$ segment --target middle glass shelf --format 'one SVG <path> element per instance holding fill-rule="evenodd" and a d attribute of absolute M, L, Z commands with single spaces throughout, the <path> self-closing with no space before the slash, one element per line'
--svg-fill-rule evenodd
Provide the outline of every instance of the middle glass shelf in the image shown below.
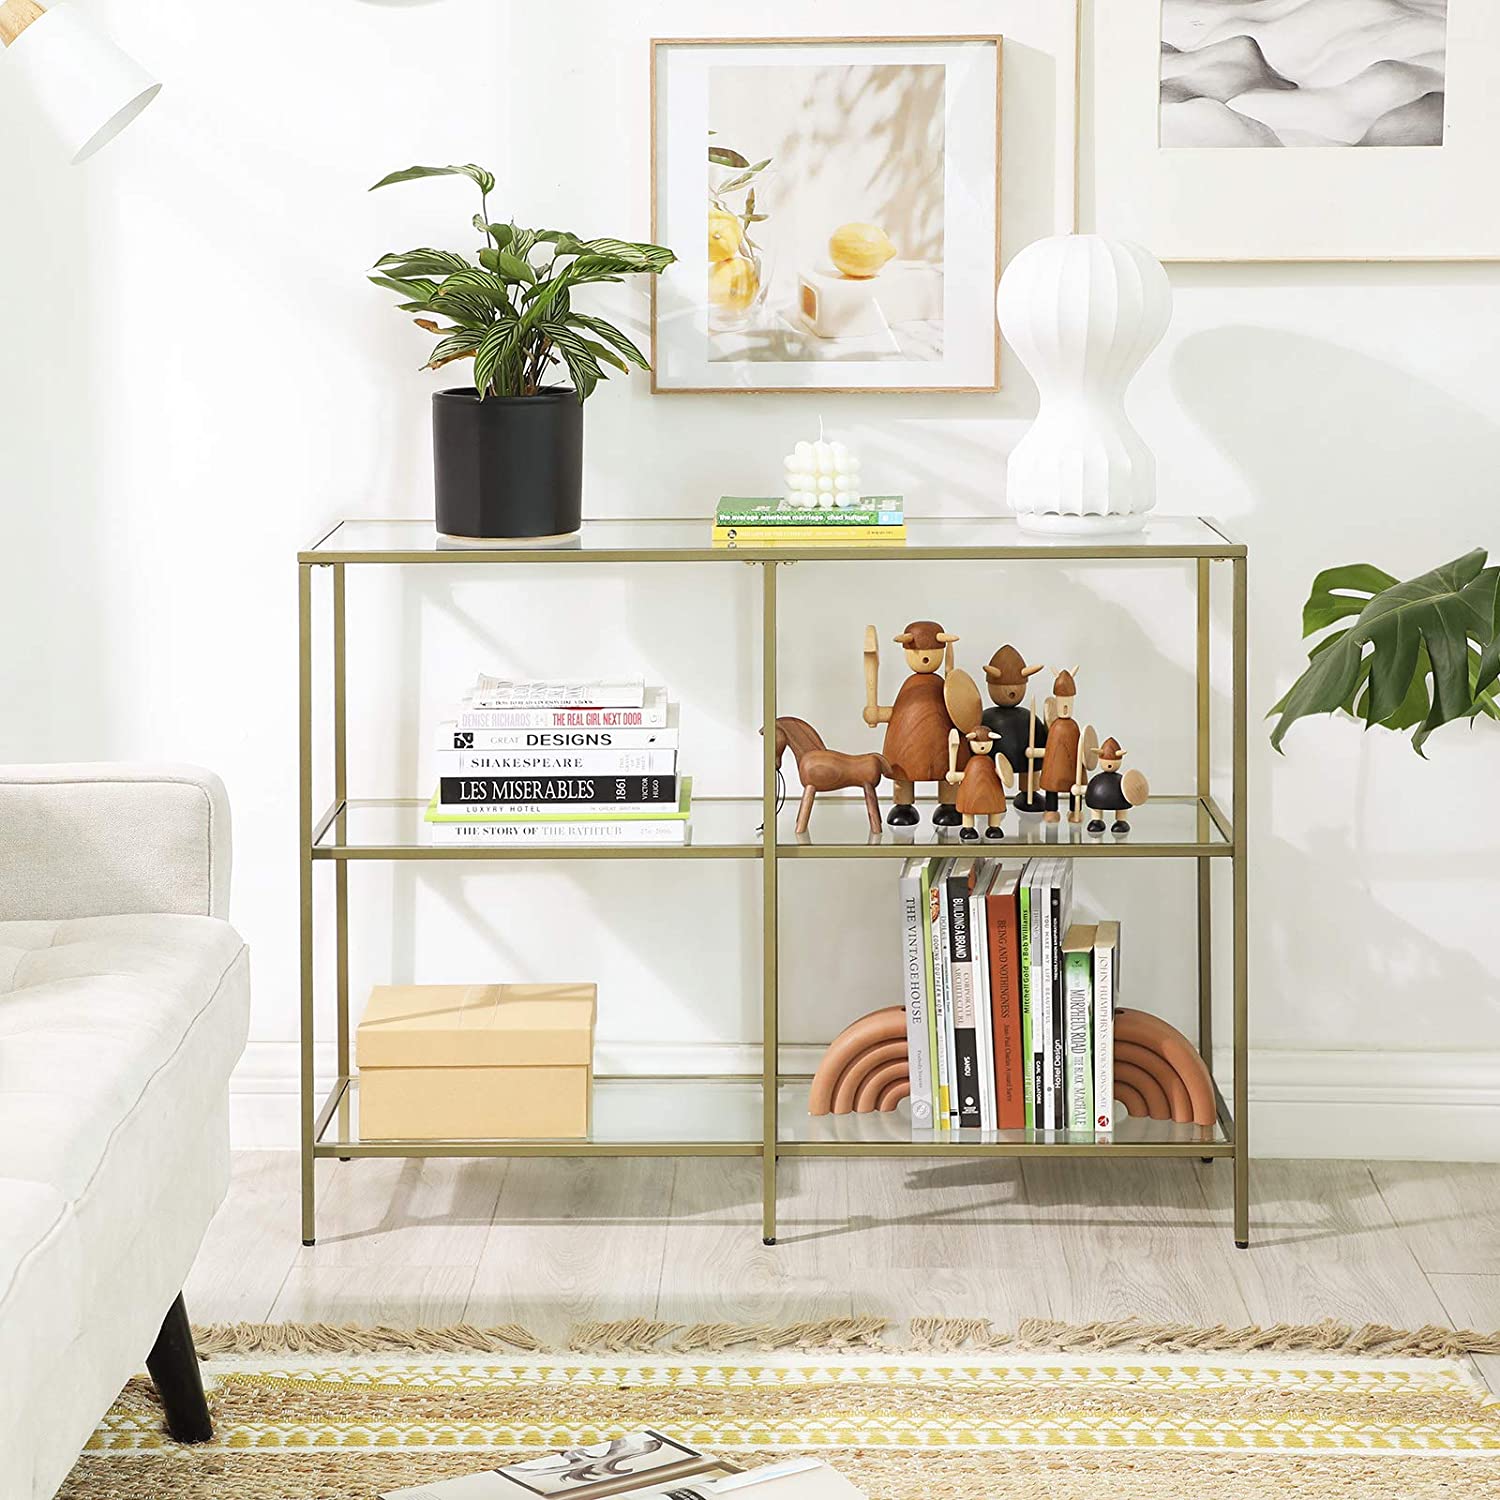
<path fill-rule="evenodd" d="M 922 821 L 917 827 L 871 833 L 863 800 L 828 794 L 818 800 L 807 835 L 795 834 L 796 802 L 789 799 L 777 819 L 777 858 L 896 858 L 972 854 L 999 857 L 1018 854 L 1070 857 L 1183 858 L 1226 857 L 1233 853 L 1232 830 L 1217 808 L 1194 796 L 1159 796 L 1133 811 L 1130 833 L 1090 835 L 1082 824 L 1046 823 L 1038 816 L 1007 813 L 1002 840 L 961 841 L 956 830 L 933 828 L 931 804 L 919 805 Z M 394 860 L 762 858 L 761 799 L 695 797 L 687 844 L 557 844 L 524 842 L 470 846 L 434 846 L 424 816 L 427 799 L 351 799 L 328 819 L 312 850 L 314 859 Z"/>

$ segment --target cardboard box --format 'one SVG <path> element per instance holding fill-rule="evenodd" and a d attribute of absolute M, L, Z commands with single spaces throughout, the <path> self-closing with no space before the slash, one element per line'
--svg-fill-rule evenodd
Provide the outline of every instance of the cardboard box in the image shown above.
<path fill-rule="evenodd" d="M 590 983 L 553 985 L 377 986 L 373 990 L 356 1034 L 361 1139 L 551 1139 L 587 1137 L 591 1128 L 593 1034 L 596 1010 L 596 987 Z"/>

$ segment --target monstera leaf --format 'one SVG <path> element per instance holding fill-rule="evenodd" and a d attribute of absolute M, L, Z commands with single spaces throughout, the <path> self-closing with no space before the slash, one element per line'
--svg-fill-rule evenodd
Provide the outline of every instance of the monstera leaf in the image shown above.
<path fill-rule="evenodd" d="M 1303 613 L 1304 636 L 1313 637 L 1350 618 L 1353 622 L 1326 635 L 1311 649 L 1309 666 L 1270 712 L 1279 717 L 1270 737 L 1278 750 L 1290 726 L 1301 717 L 1343 711 L 1364 721 L 1365 726 L 1413 731 L 1412 743 L 1420 754 L 1428 735 L 1445 723 L 1482 714 L 1500 719 L 1494 686 L 1500 677 L 1500 568 L 1487 566 L 1487 553 L 1480 548 L 1404 583 L 1367 563 L 1328 569 L 1317 575 Z"/>

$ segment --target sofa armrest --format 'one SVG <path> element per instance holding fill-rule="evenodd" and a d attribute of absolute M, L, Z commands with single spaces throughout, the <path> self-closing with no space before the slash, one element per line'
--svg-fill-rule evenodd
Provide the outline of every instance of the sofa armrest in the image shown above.
<path fill-rule="evenodd" d="M 52 920 L 131 913 L 171 913 L 228 917 L 231 864 L 231 827 L 227 794 L 219 777 L 196 767 L 129 764 L 57 764 L 0 767 L 0 920 Z"/>

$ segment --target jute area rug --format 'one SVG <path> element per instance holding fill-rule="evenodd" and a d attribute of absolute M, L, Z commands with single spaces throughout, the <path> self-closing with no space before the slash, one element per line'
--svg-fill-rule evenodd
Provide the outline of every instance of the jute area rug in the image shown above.
<path fill-rule="evenodd" d="M 183 1450 L 166 1439 L 149 1382 L 133 1381 L 102 1423 L 61 1494 L 64 1500 L 372 1500 L 379 1490 L 475 1472 L 559 1446 L 594 1441 L 647 1425 L 748 1466 L 804 1453 L 824 1456 L 876 1500 L 1267 1500 L 1291 1497 L 1500 1497 L 1500 1405 L 1468 1371 L 1464 1353 L 1500 1351 L 1500 1335 L 1322 1326 L 1234 1330 L 1114 1324 L 1079 1329 L 1037 1321 L 1005 1334 L 978 1320 L 917 1320 L 898 1336 L 881 1319 L 853 1319 L 783 1328 L 626 1323 L 585 1325 L 557 1352 L 519 1328 L 415 1330 L 249 1325 L 199 1330 L 218 1435 L 205 1447 Z"/>

